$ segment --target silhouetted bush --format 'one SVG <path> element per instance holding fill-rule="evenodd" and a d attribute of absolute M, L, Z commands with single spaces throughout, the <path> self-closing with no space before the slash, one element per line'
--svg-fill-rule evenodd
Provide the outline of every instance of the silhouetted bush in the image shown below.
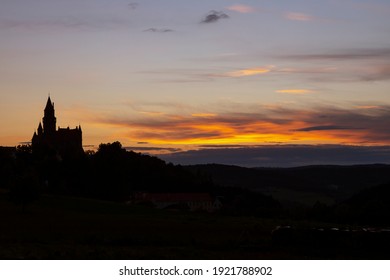
<path fill-rule="evenodd" d="M 9 188 L 9 192 L 10 200 L 16 204 L 22 206 L 22 212 L 24 212 L 27 205 L 33 202 L 38 199 L 41 192 L 41 185 L 36 174 L 32 169 L 30 169 L 23 171 L 19 171 L 19 173 L 11 182 Z"/>

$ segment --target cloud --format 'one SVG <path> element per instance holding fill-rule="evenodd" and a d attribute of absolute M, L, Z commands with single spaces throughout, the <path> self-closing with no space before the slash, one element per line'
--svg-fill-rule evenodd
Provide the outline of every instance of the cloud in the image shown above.
<path fill-rule="evenodd" d="M 284 93 L 297 95 L 308 94 L 312 93 L 315 91 L 304 89 L 285 89 L 281 90 L 278 90 L 275 92 L 280 93 Z"/>
<path fill-rule="evenodd" d="M 388 124 L 390 117 L 390 105 L 382 105 L 378 108 L 362 109 L 352 105 L 348 108 L 341 108 L 329 106 L 311 106 L 307 108 L 294 108 L 283 106 L 266 106 L 258 104 L 219 104 L 214 108 L 208 107 L 207 111 L 212 113 L 197 112 L 192 108 L 181 109 L 172 104 L 167 106 L 160 115 L 147 115 L 140 113 L 135 117 L 109 115 L 97 117 L 92 121 L 96 123 L 112 125 L 120 129 L 123 137 L 131 137 L 132 141 L 148 142 L 154 145 L 180 144 L 191 145 L 213 145 L 217 144 L 234 145 L 277 142 L 284 143 L 315 143 L 382 144 L 390 144 L 390 128 Z M 144 112 L 148 108 L 141 108 Z"/>
<path fill-rule="evenodd" d="M 310 15 L 302 13 L 289 12 L 285 14 L 285 18 L 289 20 L 296 21 L 310 21 L 314 20 L 314 17 Z"/>
<path fill-rule="evenodd" d="M 192 114 L 191 115 L 191 116 L 196 117 L 206 118 L 215 117 L 218 115 L 214 113 L 194 113 Z"/>
<path fill-rule="evenodd" d="M 238 78 L 265 74 L 272 71 L 277 73 L 278 71 L 276 68 L 274 71 L 274 66 L 263 66 L 259 67 L 247 68 L 233 71 L 223 72 L 223 70 L 214 70 L 214 72 L 207 72 L 203 70 L 197 69 L 188 69 L 184 68 L 180 69 L 164 69 L 158 70 L 137 72 L 139 73 L 151 75 L 157 75 L 165 79 L 161 82 L 176 83 L 183 83 L 204 82 L 208 82 L 223 78 Z M 173 76 L 177 77 L 174 79 L 170 78 Z"/>
<path fill-rule="evenodd" d="M 295 67 L 295 68 L 290 67 L 286 67 L 284 68 L 277 68 L 273 70 L 273 72 L 280 73 L 302 74 L 321 74 L 334 73 L 337 71 L 337 67 L 298 67 L 300 68 Z"/>
<path fill-rule="evenodd" d="M 157 82 L 180 83 L 209 82 L 223 78 L 238 78 L 262 75 L 268 74 L 272 77 L 291 75 L 295 75 L 310 82 L 339 82 L 341 83 L 382 81 L 390 79 L 390 64 L 383 64 L 383 62 L 379 62 L 380 58 L 374 55 L 373 61 L 369 61 L 364 64 L 360 63 L 351 63 L 347 62 L 343 63 L 341 59 L 337 59 L 338 55 L 333 56 L 291 55 L 286 55 L 286 58 L 283 56 L 277 56 L 278 59 L 293 59 L 301 62 L 305 60 L 318 59 L 332 60 L 332 66 L 317 66 L 312 67 L 302 66 L 293 66 L 287 67 L 272 65 L 246 68 L 230 71 L 213 69 L 213 72 L 200 69 L 190 69 L 186 68 L 178 69 L 166 69 L 138 72 L 144 74 L 159 75 L 162 79 Z M 278 93 L 293 94 L 308 94 L 315 93 L 315 90 L 305 89 L 288 89 L 283 89 L 277 90 Z M 386 57 L 380 57 L 385 61 Z M 174 80 L 171 76 L 175 76 Z M 359 61 L 357 56 L 356 60 Z"/>
<path fill-rule="evenodd" d="M 361 73 L 360 75 L 360 79 L 364 81 L 376 81 L 389 80 L 390 78 L 390 64 L 386 65 L 377 65 L 365 68 L 362 75 Z"/>
<path fill-rule="evenodd" d="M 253 68 L 250 68 L 234 71 L 221 74 L 214 74 L 210 76 L 219 77 L 217 76 L 224 77 L 239 77 L 250 76 L 259 75 L 267 73 L 271 71 L 270 67 L 257 67 Z"/>
<path fill-rule="evenodd" d="M 314 126 L 297 129 L 296 131 L 316 131 L 333 130 L 345 130 L 356 129 L 358 128 L 345 127 L 334 125 L 324 125 L 322 126 Z"/>
<path fill-rule="evenodd" d="M 298 54 L 282 55 L 277 58 L 287 59 L 298 60 L 329 60 L 333 61 L 346 60 L 352 60 L 373 59 L 377 59 L 382 61 L 390 59 L 390 48 L 382 48 L 380 49 L 353 49 L 341 51 L 334 51 L 326 53 L 304 54 Z"/>
<path fill-rule="evenodd" d="M 157 28 L 150 28 L 143 31 L 146 32 L 150 32 L 163 33 L 172 32 L 175 31 L 171 29 L 167 29 L 161 28 L 162 29 Z"/>
<path fill-rule="evenodd" d="M 249 147 L 246 145 L 199 145 L 196 147 L 203 148 L 240 148 Z M 255 146 L 254 144 L 253 148 Z"/>
<path fill-rule="evenodd" d="M 390 105 L 377 107 L 369 110 L 365 110 L 353 108 L 348 109 L 333 107 L 321 107 L 311 111 L 308 111 L 297 117 L 303 120 L 303 123 L 308 124 L 305 128 L 296 130 L 298 131 L 317 134 L 323 131 L 329 135 L 333 135 L 340 139 L 345 138 L 344 142 L 355 143 L 389 143 L 390 137 L 390 128 L 387 124 L 386 118 L 390 118 Z"/>
<path fill-rule="evenodd" d="M 7 18 L 0 19 L 0 29 L 13 29 L 30 31 L 41 30 L 45 31 L 72 30 L 82 31 L 89 30 L 97 30 L 106 29 L 121 28 L 129 25 L 129 21 L 118 18 L 113 18 L 109 17 L 103 18 L 96 18 L 84 19 L 72 17 L 62 17 L 64 18 L 50 19 L 25 20 L 21 20 L 5 19 Z"/>
<path fill-rule="evenodd" d="M 374 63 L 359 64 L 345 63 L 335 60 L 333 66 L 315 66 L 311 67 L 303 66 L 294 66 L 286 67 L 273 65 L 254 67 L 228 71 L 225 69 L 215 69 L 209 70 L 184 68 L 178 69 L 166 69 L 138 72 L 144 74 L 149 74 L 149 76 L 161 76 L 160 80 L 156 80 L 157 82 L 178 83 L 210 82 L 217 79 L 228 78 L 238 78 L 262 75 L 266 75 L 270 77 L 279 77 L 283 80 L 285 75 L 295 75 L 310 82 L 354 82 L 377 81 L 390 79 L 390 65 L 385 65 Z M 306 94 L 315 93 L 315 90 L 305 89 L 296 89 L 282 89 L 278 90 L 279 93 L 294 94 Z M 283 57 L 277 57 L 279 60 Z M 171 76 L 175 76 L 174 80 Z M 280 63 L 286 63 L 285 61 Z"/>
<path fill-rule="evenodd" d="M 140 3 L 134 2 L 128 4 L 129 9 L 134 10 L 138 8 L 139 4 Z"/>
<path fill-rule="evenodd" d="M 325 64 L 332 65 L 327 67 L 300 68 L 296 67 L 290 67 L 273 69 L 274 73 L 308 74 L 304 77 L 316 82 L 369 82 L 390 80 L 390 48 L 379 48 L 375 49 L 363 49 L 331 50 L 327 52 L 323 52 L 298 54 L 286 54 L 273 57 L 280 60 L 282 64 L 290 60 L 297 63 Z"/>
<path fill-rule="evenodd" d="M 179 152 L 183 150 L 179 148 L 161 147 L 148 147 L 130 146 L 126 146 L 123 148 L 127 150 L 148 152 L 152 151 L 159 152 Z"/>
<path fill-rule="evenodd" d="M 212 10 L 212 11 L 209 12 L 201 22 L 202 23 L 213 23 L 219 21 L 221 19 L 225 19 L 229 18 L 229 16 L 223 12 L 220 11 L 220 12 Z"/>
<path fill-rule="evenodd" d="M 377 109 L 381 108 L 381 106 L 373 105 L 357 105 L 359 106 L 355 106 L 355 108 L 360 109 Z"/>
<path fill-rule="evenodd" d="M 256 9 L 253 7 L 245 5 L 234 5 L 227 7 L 228 10 L 237 12 L 242 13 L 252 13 L 256 12 Z"/>
<path fill-rule="evenodd" d="M 271 122 L 280 123 L 285 121 L 281 119 L 275 120 L 270 122 L 265 115 L 263 116 L 257 113 L 238 113 L 224 114 L 206 117 L 199 117 L 198 113 L 194 115 L 167 114 L 161 117 L 156 117 L 140 118 L 136 119 L 111 116 L 105 116 L 94 121 L 100 123 L 114 125 L 118 127 L 127 128 L 131 137 L 137 141 L 143 141 L 151 143 L 167 144 L 190 143 L 208 144 L 219 143 L 222 141 L 246 141 L 252 138 L 261 138 L 260 131 L 264 133 L 271 133 L 280 126 Z"/>

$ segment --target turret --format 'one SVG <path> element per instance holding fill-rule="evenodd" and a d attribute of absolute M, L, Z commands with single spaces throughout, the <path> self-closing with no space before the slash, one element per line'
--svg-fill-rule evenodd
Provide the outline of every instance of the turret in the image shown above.
<path fill-rule="evenodd" d="M 38 128 L 37 133 L 38 131 L 38 135 L 42 135 L 43 133 L 43 128 L 41 123 L 40 121 Z"/>
<path fill-rule="evenodd" d="M 48 135 L 52 135 L 55 133 L 56 129 L 56 120 L 54 107 L 54 103 L 51 102 L 50 96 L 49 95 L 46 106 L 44 110 L 43 125 L 43 130 L 44 134 Z"/>

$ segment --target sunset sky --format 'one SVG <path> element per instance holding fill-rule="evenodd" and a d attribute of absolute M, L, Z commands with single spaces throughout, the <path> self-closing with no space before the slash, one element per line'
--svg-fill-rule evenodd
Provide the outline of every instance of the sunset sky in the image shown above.
<path fill-rule="evenodd" d="M 267 145 L 289 147 L 306 145 L 357 146 L 370 152 L 379 147 L 384 149 L 379 153 L 390 162 L 389 150 L 390 142 L 390 2 L 386 0 L 254 0 L 239 1 L 219 0 L 202 1 L 178 0 L 33 0 L 0 0 L 0 146 L 13 146 L 30 140 L 43 115 L 43 110 L 49 93 L 55 105 L 58 126 L 62 127 L 82 125 L 83 143 L 87 149 L 104 142 L 120 141 L 123 146 L 140 152 L 163 153 L 181 152 L 187 156 L 207 150 L 229 152 L 246 151 Z M 374 161 L 363 157 L 355 161 L 369 162 Z"/>

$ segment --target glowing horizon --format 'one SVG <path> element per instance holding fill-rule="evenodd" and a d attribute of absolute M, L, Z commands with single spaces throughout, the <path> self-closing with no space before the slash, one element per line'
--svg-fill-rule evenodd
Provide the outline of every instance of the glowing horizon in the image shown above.
<path fill-rule="evenodd" d="M 125 146 L 131 147 L 186 150 L 204 145 L 311 144 L 390 145 L 390 132 L 388 126 L 390 115 L 390 98 L 388 94 L 390 86 L 390 41 L 386 29 L 390 22 L 390 4 L 377 0 L 361 5 L 348 1 L 325 1 L 308 5 L 307 1 L 299 0 L 292 5 L 288 0 L 261 2 L 251 0 L 241 3 L 233 1 L 194 2 L 171 0 L 166 4 L 153 0 L 135 2 L 100 0 L 73 1 L 43 0 L 36 5 L 27 0 L 15 1 L 5 0 L 0 13 L 0 35 L 3 39 L 0 48 L 1 67 L 0 72 L 0 146 L 13 146 L 29 141 L 41 120 L 48 91 L 55 103 L 58 125 L 62 127 L 82 125 L 84 144 L 89 147 L 118 140 Z"/>

